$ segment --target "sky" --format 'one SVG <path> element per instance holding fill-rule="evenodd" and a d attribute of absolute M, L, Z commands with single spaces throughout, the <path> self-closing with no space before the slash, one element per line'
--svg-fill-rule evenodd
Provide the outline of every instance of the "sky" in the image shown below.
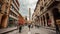
<path fill-rule="evenodd" d="M 28 18 L 29 14 L 29 8 L 31 8 L 31 16 L 33 14 L 36 4 L 38 0 L 19 0 L 20 6 L 20 10 L 19 11 L 22 16 L 27 16 Z"/>

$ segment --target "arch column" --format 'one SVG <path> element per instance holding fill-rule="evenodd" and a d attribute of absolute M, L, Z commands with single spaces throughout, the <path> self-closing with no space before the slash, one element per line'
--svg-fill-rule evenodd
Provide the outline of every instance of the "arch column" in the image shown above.
<path fill-rule="evenodd" d="M 7 15 L 3 15 L 2 20 L 1 24 L 2 22 L 1 26 L 2 24 L 2 28 L 6 28 L 8 24 L 8 16 Z"/>
<path fill-rule="evenodd" d="M 46 25 L 45 20 L 45 16 L 43 14 L 43 23 L 45 27 Z"/>
<path fill-rule="evenodd" d="M 1 21 L 3 14 L 0 13 L 0 23 L 1 25 Z"/>

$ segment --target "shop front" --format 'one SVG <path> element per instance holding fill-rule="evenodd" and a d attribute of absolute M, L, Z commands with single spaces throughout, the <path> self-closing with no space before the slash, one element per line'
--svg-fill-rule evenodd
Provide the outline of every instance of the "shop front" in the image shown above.
<path fill-rule="evenodd" d="M 14 19 L 10 17 L 9 16 L 8 27 L 12 27 L 17 26 L 16 23 L 17 25 L 17 20 Z"/>

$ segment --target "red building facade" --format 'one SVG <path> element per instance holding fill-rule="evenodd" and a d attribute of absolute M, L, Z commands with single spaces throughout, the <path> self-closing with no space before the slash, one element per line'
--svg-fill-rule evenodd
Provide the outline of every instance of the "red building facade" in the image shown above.
<path fill-rule="evenodd" d="M 18 24 L 22 24 L 23 26 L 25 24 L 25 20 L 21 15 L 17 16 L 19 17 L 18 22 Z"/>

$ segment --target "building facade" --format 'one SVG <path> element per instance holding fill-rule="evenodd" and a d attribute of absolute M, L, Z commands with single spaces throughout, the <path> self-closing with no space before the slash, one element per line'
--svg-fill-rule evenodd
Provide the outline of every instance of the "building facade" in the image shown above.
<path fill-rule="evenodd" d="M 17 26 L 14 24 L 18 23 L 18 21 L 19 17 L 18 19 L 19 13 L 19 9 L 20 5 L 18 1 L 19 0 L 12 0 L 10 8 L 9 16 L 8 23 L 8 27 Z"/>
<path fill-rule="evenodd" d="M 42 26 L 45 27 L 43 26 L 51 27 L 55 27 L 55 24 L 60 25 L 60 22 L 59 23 L 55 21 L 58 20 L 60 21 L 60 2 L 59 0 L 58 1 L 56 0 L 38 0 L 36 7 L 34 11 L 34 13 L 38 13 L 34 16 L 38 17 L 35 19 L 39 19 L 34 21 L 38 21 L 41 27 Z"/>
<path fill-rule="evenodd" d="M 18 0 L 0 0 L 0 28 L 4 28 L 14 26 L 16 25 L 14 24 L 18 22 L 19 11 L 18 13 L 19 9 L 19 5 L 20 7 Z"/>
<path fill-rule="evenodd" d="M 6 27 L 8 19 L 9 11 L 10 6 L 11 2 L 11 0 L 3 0 L 5 1 L 1 0 L 0 1 L 0 28 L 2 28 Z"/>

